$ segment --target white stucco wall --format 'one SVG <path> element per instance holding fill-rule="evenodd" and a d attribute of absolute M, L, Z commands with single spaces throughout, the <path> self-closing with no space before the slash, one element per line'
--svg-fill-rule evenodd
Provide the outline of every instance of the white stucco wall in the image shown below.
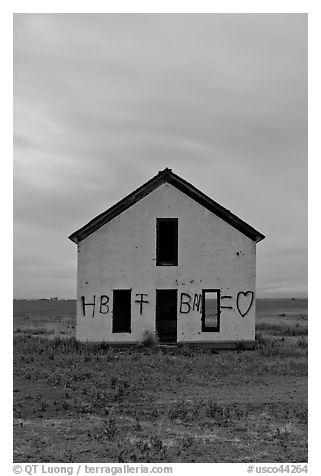
<path fill-rule="evenodd" d="M 238 292 L 255 292 L 255 243 L 240 232 L 169 184 L 166 183 L 79 243 L 78 248 L 77 319 L 77 339 L 87 341 L 137 342 L 146 329 L 155 330 L 156 289 L 178 289 L 177 342 L 253 341 L 255 337 L 255 297 L 250 309 L 243 318 L 238 310 L 236 302 Z M 194 294 L 210 288 L 220 288 L 222 296 L 232 296 L 221 300 L 221 306 L 231 306 L 232 309 L 221 309 L 221 321 L 220 332 L 201 332 L 201 313 L 196 310 L 180 314 L 180 293 L 187 293 L 193 298 Z M 156 218 L 178 218 L 178 266 L 156 266 Z M 112 333 L 112 301 L 114 289 L 132 289 L 131 322 L 132 333 Z M 109 310 L 107 314 L 99 313 L 100 295 L 107 295 Z M 240 295 L 239 306 L 244 313 L 250 301 L 250 295 Z M 140 316 L 140 305 L 135 302 L 139 293 L 147 294 L 144 299 L 150 302 L 143 305 L 143 312 Z M 93 302 L 94 294 L 96 303 L 92 318 L 92 306 L 86 306 L 86 314 L 84 317 L 81 297 L 84 296 L 86 303 Z M 104 313 L 108 308 L 102 307 Z"/>

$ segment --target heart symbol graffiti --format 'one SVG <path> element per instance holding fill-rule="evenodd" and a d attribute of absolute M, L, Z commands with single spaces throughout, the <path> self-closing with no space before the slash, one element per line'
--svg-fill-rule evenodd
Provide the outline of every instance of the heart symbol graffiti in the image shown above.
<path fill-rule="evenodd" d="M 249 291 L 245 292 L 240 292 L 237 294 L 237 298 L 236 302 L 238 311 L 242 317 L 246 317 L 245 316 L 249 311 L 252 305 L 254 297 L 254 293 L 252 291 Z"/>

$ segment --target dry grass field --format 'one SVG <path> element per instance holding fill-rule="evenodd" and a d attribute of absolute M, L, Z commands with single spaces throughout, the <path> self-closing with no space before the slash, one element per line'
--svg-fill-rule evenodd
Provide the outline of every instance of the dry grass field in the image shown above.
<path fill-rule="evenodd" d="M 250 351 L 234 351 L 150 346 L 116 349 L 104 344 L 82 344 L 75 341 L 75 301 L 14 301 L 14 462 L 307 462 L 307 341 L 308 325 L 307 300 L 257 300 L 257 349 Z"/>

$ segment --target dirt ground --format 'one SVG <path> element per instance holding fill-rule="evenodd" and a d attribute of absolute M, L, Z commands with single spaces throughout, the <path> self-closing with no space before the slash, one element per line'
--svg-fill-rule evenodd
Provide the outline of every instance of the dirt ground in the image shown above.
<path fill-rule="evenodd" d="M 75 301 L 14 301 L 14 462 L 292 462 L 307 462 L 307 335 L 308 317 L 306 300 L 257 300 L 257 349 L 253 351 L 214 351 L 210 349 L 196 349 L 152 346 L 121 349 L 110 348 L 105 344 L 82 344 L 75 341 Z"/>

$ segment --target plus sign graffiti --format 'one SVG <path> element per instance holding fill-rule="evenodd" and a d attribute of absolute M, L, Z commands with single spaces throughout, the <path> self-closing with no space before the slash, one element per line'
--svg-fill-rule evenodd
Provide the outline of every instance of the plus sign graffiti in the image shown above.
<path fill-rule="evenodd" d="M 140 305 L 140 315 L 142 315 L 143 308 L 143 304 L 147 304 L 150 302 L 146 300 L 144 300 L 144 296 L 148 297 L 148 294 L 144 293 L 139 293 L 137 294 L 136 295 L 136 296 L 140 296 L 140 298 L 139 300 L 135 300 L 135 303 L 139 303 Z"/>

